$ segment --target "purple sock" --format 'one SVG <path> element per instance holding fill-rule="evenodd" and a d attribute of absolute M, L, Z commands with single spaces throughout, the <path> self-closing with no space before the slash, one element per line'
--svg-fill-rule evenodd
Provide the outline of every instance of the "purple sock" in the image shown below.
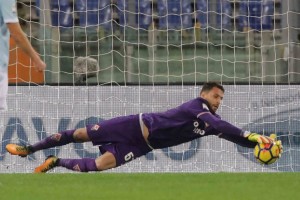
<path fill-rule="evenodd" d="M 39 150 L 46 149 L 57 146 L 61 146 L 75 141 L 73 137 L 73 132 L 74 134 L 75 130 L 67 130 L 59 133 L 56 133 L 48 137 L 47 137 L 39 142 L 38 142 L 30 147 L 33 153 L 34 152 L 39 151 Z"/>
<path fill-rule="evenodd" d="M 83 158 L 81 159 L 59 159 L 57 166 L 65 167 L 66 168 L 75 171 L 84 172 L 95 171 L 99 171 L 97 168 L 95 161 L 95 159 L 87 158 Z"/>

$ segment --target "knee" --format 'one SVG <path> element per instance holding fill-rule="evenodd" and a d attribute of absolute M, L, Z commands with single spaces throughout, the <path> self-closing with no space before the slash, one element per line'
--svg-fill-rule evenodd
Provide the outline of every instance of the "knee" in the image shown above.
<path fill-rule="evenodd" d="M 76 129 L 73 135 L 74 140 L 77 142 L 84 142 L 89 141 L 89 138 L 87 134 L 86 128 L 78 128 L 80 129 Z"/>
<path fill-rule="evenodd" d="M 107 170 L 108 169 L 114 168 L 118 165 L 116 165 L 116 160 L 115 156 L 111 153 L 109 152 L 105 152 L 105 153 L 96 159 L 95 162 L 96 166 L 99 171 Z"/>

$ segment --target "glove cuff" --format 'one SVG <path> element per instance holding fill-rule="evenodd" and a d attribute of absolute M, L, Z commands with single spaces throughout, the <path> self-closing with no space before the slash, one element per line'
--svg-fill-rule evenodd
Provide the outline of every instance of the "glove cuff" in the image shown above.
<path fill-rule="evenodd" d="M 248 131 L 244 131 L 243 136 L 246 138 L 252 133 Z"/>

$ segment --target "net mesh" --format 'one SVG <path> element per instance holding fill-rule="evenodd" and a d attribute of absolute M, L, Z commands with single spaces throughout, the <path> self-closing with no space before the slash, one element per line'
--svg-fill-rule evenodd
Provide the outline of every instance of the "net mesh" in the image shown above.
<path fill-rule="evenodd" d="M 0 116 L 0 133 L 2 149 L 0 159 L 0 172 L 30 172 L 50 154 L 55 154 L 61 157 L 71 158 L 99 156 L 98 149 L 90 144 L 73 144 L 39 152 L 25 159 L 9 156 L 5 150 L 5 144 L 12 142 L 25 144 L 34 143 L 46 136 L 61 130 L 78 128 L 90 123 L 119 116 L 143 112 L 162 111 L 177 106 L 185 101 L 198 96 L 203 81 L 217 81 L 225 84 L 226 96 L 219 112 L 224 119 L 239 127 L 265 134 L 276 132 L 283 141 L 285 152 L 279 162 L 270 166 L 261 166 L 254 160 L 252 151 L 213 137 L 208 137 L 174 147 L 156 151 L 112 171 L 121 172 L 200 172 L 227 171 L 299 171 L 299 138 L 297 109 L 299 109 L 299 69 L 295 66 L 299 63 L 298 16 L 299 12 L 292 9 L 300 4 L 296 1 L 264 0 L 211 0 L 126 0 L 52 0 L 23 1 L 18 3 L 20 21 L 32 44 L 39 52 L 47 64 L 47 69 L 42 79 L 35 80 L 29 67 L 22 79 L 10 78 L 12 84 L 9 88 L 9 111 Z M 17 54 L 16 71 L 25 63 Z"/>

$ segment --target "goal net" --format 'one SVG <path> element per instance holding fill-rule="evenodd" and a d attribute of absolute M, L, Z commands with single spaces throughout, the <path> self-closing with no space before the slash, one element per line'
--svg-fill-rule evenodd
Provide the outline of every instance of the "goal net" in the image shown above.
<path fill-rule="evenodd" d="M 299 13 L 300 3 L 295 0 L 286 1 L 276 0 L 121 0 L 24 0 L 18 2 L 19 18 L 23 29 L 36 49 L 48 65 L 44 74 L 34 75 L 31 65 L 16 47 L 11 48 L 10 54 L 15 56 L 15 61 L 9 62 L 15 73 L 11 73 L 8 100 L 9 110 L 0 115 L 0 136 L 1 140 L 0 165 L 0 173 L 30 172 L 49 155 L 56 155 L 63 158 L 71 158 L 96 157 L 100 156 L 99 150 L 89 143 L 68 145 L 41 151 L 25 158 L 9 155 L 5 149 L 7 143 L 32 144 L 58 131 L 83 127 L 88 124 L 120 116 L 145 112 L 157 112 L 178 106 L 182 103 L 199 95 L 203 82 L 214 81 L 222 83 L 225 88 L 225 98 L 218 112 L 223 119 L 241 128 L 267 135 L 275 132 L 283 142 L 284 152 L 280 160 L 269 166 L 262 166 L 254 159 L 252 149 L 244 148 L 213 136 L 206 137 L 174 147 L 154 151 L 123 166 L 110 170 L 112 172 L 220 172 L 300 171 L 299 149 L 300 139 L 299 130 L 300 108 L 299 29 Z M 57 168 L 54 172 L 66 172 L 61 168 Z"/>

